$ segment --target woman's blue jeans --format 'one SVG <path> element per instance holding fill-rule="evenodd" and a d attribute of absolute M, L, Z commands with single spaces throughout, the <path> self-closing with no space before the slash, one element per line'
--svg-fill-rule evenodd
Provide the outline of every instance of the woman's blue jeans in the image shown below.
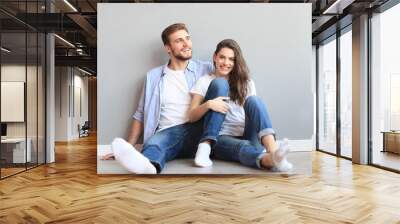
<path fill-rule="evenodd" d="M 200 139 L 200 143 L 206 140 L 211 140 L 211 145 L 213 146 L 217 140 L 218 135 L 221 129 L 223 123 L 225 119 L 225 114 L 213 111 L 214 110 L 210 110 L 204 115 L 203 122 L 203 132 Z M 229 95 L 229 85 L 227 80 L 223 78 L 216 78 L 210 84 L 203 102 L 214 99 L 221 96 L 226 97 Z"/>
<path fill-rule="evenodd" d="M 213 148 L 213 154 L 214 158 L 222 160 L 239 162 L 246 166 L 257 168 L 261 168 L 260 161 L 265 154 L 264 148 L 261 143 L 261 137 L 268 135 L 275 135 L 270 118 L 265 105 L 259 97 L 255 96 L 251 96 L 246 99 L 244 106 L 245 114 L 245 128 L 243 136 L 230 136 L 224 135 L 218 136 L 216 144 Z"/>

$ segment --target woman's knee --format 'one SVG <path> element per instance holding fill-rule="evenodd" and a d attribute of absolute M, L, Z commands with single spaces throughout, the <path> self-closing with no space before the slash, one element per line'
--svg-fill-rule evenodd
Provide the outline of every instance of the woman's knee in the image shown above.
<path fill-rule="evenodd" d="M 261 106 L 266 107 L 261 98 L 257 96 L 253 95 L 254 96 L 249 96 L 245 101 L 244 107 L 246 108 L 249 107 L 259 107 Z"/>
<path fill-rule="evenodd" d="M 210 84 L 209 88 L 212 89 L 217 89 L 225 92 L 229 91 L 229 85 L 228 81 L 224 78 L 215 78 Z"/>
<path fill-rule="evenodd" d="M 247 97 L 245 101 L 245 104 L 253 104 L 257 103 L 255 104 L 262 102 L 261 98 L 259 96 L 253 95 L 248 97 Z"/>

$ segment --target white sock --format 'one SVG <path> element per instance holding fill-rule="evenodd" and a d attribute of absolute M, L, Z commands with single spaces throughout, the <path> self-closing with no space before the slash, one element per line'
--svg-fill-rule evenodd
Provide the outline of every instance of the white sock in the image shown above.
<path fill-rule="evenodd" d="M 157 174 L 156 169 L 151 163 L 148 159 L 139 152 L 130 144 L 121 138 L 115 138 L 112 143 L 112 149 L 116 160 L 124 167 L 128 170 L 133 173 L 140 174 Z"/>
<path fill-rule="evenodd" d="M 276 165 L 275 164 L 274 171 L 283 172 L 285 172 L 290 171 L 293 167 L 293 166 L 290 162 L 289 163 L 285 157 L 281 162 Z"/>
<path fill-rule="evenodd" d="M 293 165 L 289 162 L 288 162 L 286 157 L 288 153 L 290 150 L 288 143 L 288 139 L 284 139 L 283 141 L 278 143 L 278 149 L 272 154 L 272 158 L 276 169 L 281 172 L 286 172 L 292 169 L 293 167 Z"/>
<path fill-rule="evenodd" d="M 273 152 L 272 157 L 274 164 L 279 164 L 282 160 L 286 158 L 287 153 L 290 151 L 287 138 L 282 141 L 277 142 L 278 146 L 278 148 L 277 150 Z"/>
<path fill-rule="evenodd" d="M 194 162 L 195 162 L 195 165 L 201 167 L 207 167 L 212 166 L 213 163 L 212 162 L 209 157 L 211 152 L 211 148 L 209 144 L 207 143 L 200 143 L 197 150 Z"/>

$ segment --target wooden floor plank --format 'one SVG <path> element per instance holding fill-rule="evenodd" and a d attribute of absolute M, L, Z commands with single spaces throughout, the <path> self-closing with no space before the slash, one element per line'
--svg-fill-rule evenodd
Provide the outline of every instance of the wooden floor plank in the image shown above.
<path fill-rule="evenodd" d="M 349 161 L 318 152 L 313 153 L 313 174 L 309 176 L 295 175 L 291 176 L 279 175 L 254 176 L 250 175 L 206 176 L 155 176 L 109 175 L 100 176 L 96 174 L 96 135 L 81 140 L 56 144 L 56 163 L 42 166 L 0 181 L 0 223 L 386 223 L 400 223 L 400 175 L 369 166 L 354 165 Z"/>

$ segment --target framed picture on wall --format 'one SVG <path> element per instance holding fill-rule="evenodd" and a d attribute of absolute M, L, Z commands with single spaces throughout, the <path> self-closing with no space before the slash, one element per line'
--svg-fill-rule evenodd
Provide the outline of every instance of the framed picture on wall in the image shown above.
<path fill-rule="evenodd" d="M 1 122 L 24 122 L 24 111 L 25 91 L 25 82 L 1 82 Z"/>

